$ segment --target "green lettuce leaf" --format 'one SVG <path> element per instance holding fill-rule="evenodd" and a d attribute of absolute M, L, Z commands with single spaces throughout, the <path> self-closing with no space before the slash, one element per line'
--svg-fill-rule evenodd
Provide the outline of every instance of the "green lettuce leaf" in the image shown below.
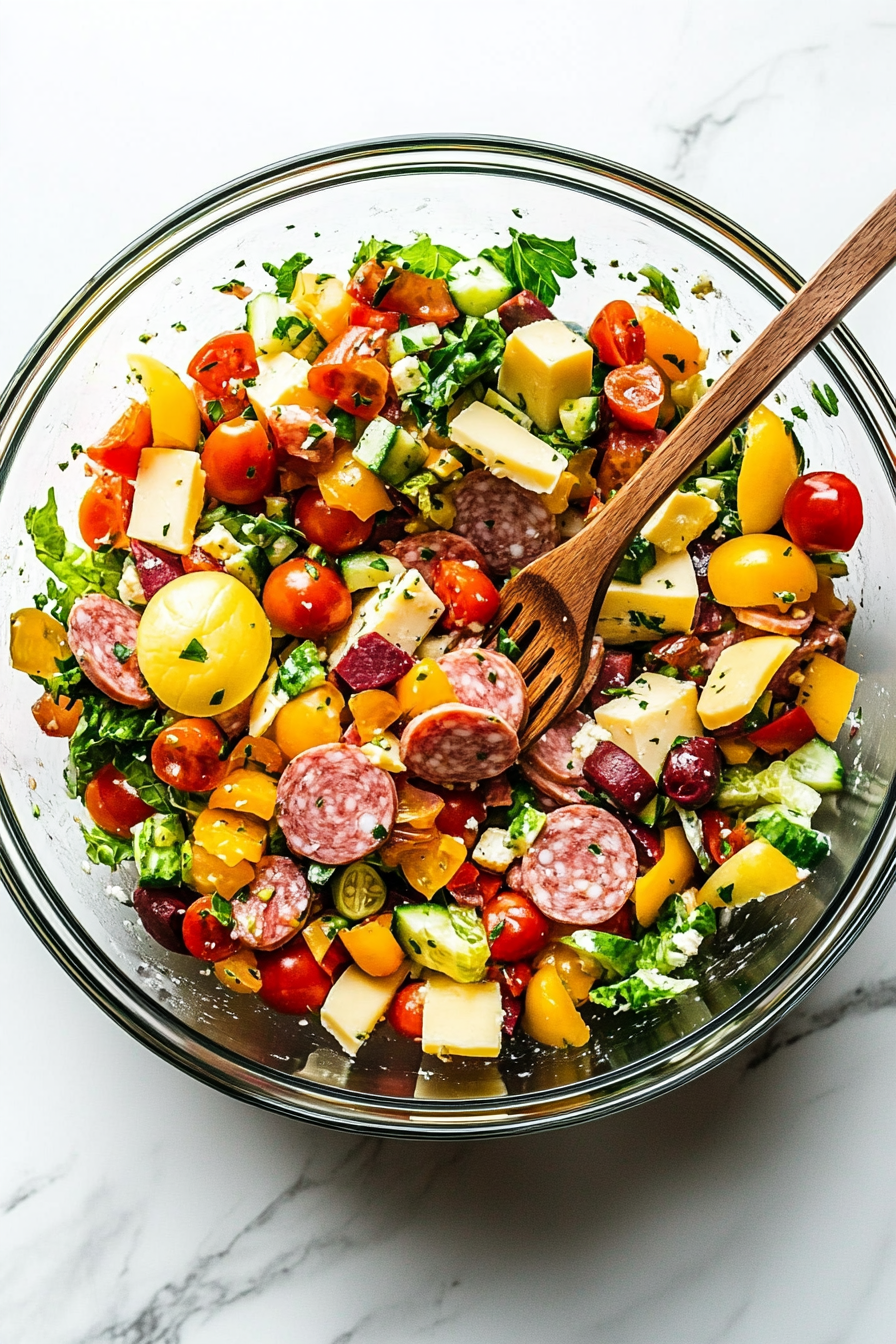
<path fill-rule="evenodd" d="M 115 868 L 123 861 L 133 858 L 133 846 L 131 841 L 122 839 L 98 828 L 79 821 L 89 862 Z"/>
<path fill-rule="evenodd" d="M 576 273 L 574 263 L 577 258 L 575 238 L 564 241 L 542 238 L 510 228 L 511 244 L 507 247 L 500 246 L 484 249 L 480 254 L 495 265 L 505 274 L 509 282 L 521 289 L 527 289 L 549 307 L 560 293 L 557 277 L 572 278 Z"/>
<path fill-rule="evenodd" d="M 651 1007 L 663 1000 L 674 998 L 697 986 L 697 980 L 671 977 L 654 970 L 637 970 L 631 977 L 606 985 L 597 985 L 589 992 L 591 1001 L 602 1006 L 624 1010 L 628 1008 L 637 1011 Z"/>
<path fill-rule="evenodd" d="M 165 812 L 174 811 L 170 797 L 153 774 L 148 763 L 152 741 L 166 724 L 167 713 L 160 709 L 144 710 L 118 704 L 96 693 L 86 693 L 83 697 L 84 707 L 78 725 L 70 741 L 69 757 L 65 770 L 66 784 L 72 797 L 83 795 L 87 785 L 101 767 L 111 761 L 132 781 L 147 804 Z"/>
<path fill-rule="evenodd" d="M 467 259 L 463 254 L 446 245 L 433 243 L 429 234 L 418 234 L 415 242 L 411 244 L 398 244 L 372 238 L 365 243 L 361 243 L 353 259 L 351 269 L 352 274 L 366 261 L 375 259 L 382 265 L 397 261 L 404 262 L 407 268 L 429 278 L 444 278 L 456 262 Z"/>
<path fill-rule="evenodd" d="M 51 572 L 59 582 L 48 581 L 47 589 L 50 613 L 66 624 L 75 599 L 89 593 L 101 593 L 116 599 L 126 551 L 119 549 L 94 552 L 83 549 L 68 540 L 59 522 L 54 489 L 50 488 L 45 505 L 41 507 L 34 506 L 27 511 L 25 518 L 26 529 L 32 539 L 37 557 Z"/>
<path fill-rule="evenodd" d="M 280 266 L 270 262 L 263 262 L 262 266 L 265 271 L 274 278 L 278 296 L 289 299 L 293 291 L 298 273 L 310 265 L 312 257 L 299 250 L 290 258 L 282 262 Z"/>
<path fill-rule="evenodd" d="M 277 676 L 277 687 L 285 692 L 291 699 L 306 691 L 322 685 L 326 679 L 326 672 L 321 662 L 317 647 L 312 641 L 306 640 L 295 648 L 280 667 Z"/>
<path fill-rule="evenodd" d="M 428 363 L 426 382 L 409 399 L 421 423 L 430 418 L 431 414 L 448 408 L 461 390 L 483 375 L 496 372 L 502 358 L 506 336 L 499 323 L 491 319 L 466 317 L 460 334 L 450 327 L 443 328 L 444 345 L 432 353 Z"/>

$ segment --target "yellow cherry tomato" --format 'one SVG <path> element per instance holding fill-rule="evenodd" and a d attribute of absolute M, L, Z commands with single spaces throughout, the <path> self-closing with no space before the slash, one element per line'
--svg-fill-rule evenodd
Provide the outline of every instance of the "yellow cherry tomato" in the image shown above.
<path fill-rule="evenodd" d="M 271 652 L 271 628 L 262 607 L 247 587 L 230 575 L 212 571 L 196 571 L 177 578 L 160 589 L 149 601 L 138 627 L 136 658 L 150 688 L 164 704 L 182 715 L 208 717 L 232 709 L 253 693 L 265 672 Z"/>
<path fill-rule="evenodd" d="M 689 379 L 705 367 L 706 353 L 701 349 L 697 337 L 680 323 L 665 312 L 646 305 L 638 308 L 638 317 L 645 336 L 645 355 L 671 382 Z"/>
<path fill-rule="evenodd" d="M 219 981 L 227 988 L 238 994 L 258 993 L 262 984 L 260 973 L 257 968 L 257 960 L 251 949 L 242 948 L 232 955 L 214 964 L 214 972 Z"/>
<path fill-rule="evenodd" d="M 12 665 L 15 670 L 47 680 L 59 674 L 58 662 L 67 660 L 71 655 L 64 628 L 60 622 L 48 614 L 33 608 L 25 608 L 14 613 L 11 618 L 10 651 Z"/>
<path fill-rule="evenodd" d="M 191 864 L 189 876 L 190 885 L 203 896 L 217 894 L 229 901 L 236 893 L 253 881 L 256 869 L 250 863 L 244 860 L 234 865 L 229 865 L 203 847 L 194 837 L 191 847 Z"/>
<path fill-rule="evenodd" d="M 783 613 L 795 602 L 804 602 L 816 591 L 818 580 L 817 572 L 808 555 L 787 538 L 770 534 L 755 533 L 729 539 L 716 549 L 710 558 L 707 577 L 712 594 L 719 603 L 729 606 L 747 607 L 775 605 Z"/>
<path fill-rule="evenodd" d="M 245 812 L 267 821 L 272 818 L 276 804 L 277 786 L 276 780 L 258 770 L 236 769 L 229 773 L 223 783 L 214 790 L 208 800 L 209 808 Z"/>
<path fill-rule="evenodd" d="M 195 843 L 230 867 L 235 867 L 245 860 L 249 864 L 254 864 L 261 858 L 269 833 L 264 822 L 252 816 L 226 810 L 207 808 L 195 819 L 193 837 Z"/>
<path fill-rule="evenodd" d="M 342 732 L 340 714 L 345 702 L 339 690 L 330 682 L 326 682 L 321 686 L 307 691 L 290 701 L 278 711 L 272 730 L 275 741 L 282 752 L 289 760 L 312 747 L 339 741 Z"/>
<path fill-rule="evenodd" d="M 590 1030 L 578 1011 L 555 966 L 546 963 L 536 971 L 527 987 L 522 1024 L 527 1034 L 540 1043 L 557 1048 L 585 1045 L 590 1038 Z"/>
<path fill-rule="evenodd" d="M 434 823 L 436 818 L 444 807 L 444 801 L 435 794 L 411 784 L 404 780 L 397 780 L 396 784 L 398 796 L 398 811 L 396 817 L 396 826 L 409 826 L 416 829 L 429 829 Z"/>
<path fill-rule="evenodd" d="M 349 700 L 349 709 L 353 717 L 362 743 L 370 742 L 376 739 L 401 715 L 402 709 L 396 697 L 382 690 L 367 690 L 351 696 Z"/>
<path fill-rule="evenodd" d="M 737 510 L 744 533 L 765 533 L 781 519 L 785 494 L 799 475 L 797 456 L 792 435 L 788 434 L 780 417 L 761 404 L 750 416 L 747 423 L 745 447 L 737 487 Z"/>
<path fill-rule="evenodd" d="M 200 430 L 200 418 L 198 406 L 192 393 L 172 369 L 147 354 L 135 353 L 128 356 L 129 367 L 148 396 L 154 447 L 197 448 Z"/>
<path fill-rule="evenodd" d="M 457 697 L 447 676 L 435 660 L 426 658 L 415 664 L 395 685 L 394 693 L 403 715 L 411 717 L 442 704 L 456 701 Z"/>

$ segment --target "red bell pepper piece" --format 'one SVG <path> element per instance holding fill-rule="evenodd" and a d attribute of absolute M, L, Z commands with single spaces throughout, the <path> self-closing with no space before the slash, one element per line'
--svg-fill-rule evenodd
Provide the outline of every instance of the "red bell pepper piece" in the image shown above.
<path fill-rule="evenodd" d="M 749 740 L 756 746 L 770 755 L 775 755 L 782 752 L 792 752 L 809 742 L 816 734 L 815 728 L 803 706 L 796 706 L 770 722 L 747 735 Z"/>

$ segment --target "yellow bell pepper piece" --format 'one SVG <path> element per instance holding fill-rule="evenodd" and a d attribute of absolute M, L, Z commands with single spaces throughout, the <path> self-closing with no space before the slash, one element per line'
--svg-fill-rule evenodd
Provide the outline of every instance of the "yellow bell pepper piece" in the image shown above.
<path fill-rule="evenodd" d="M 746 764 L 751 760 L 757 748 L 746 737 L 734 737 L 716 740 L 726 762 L 730 765 Z"/>
<path fill-rule="evenodd" d="M 382 690 L 368 690 L 353 695 L 349 698 L 348 707 L 354 719 L 362 743 L 371 742 L 400 717 L 402 709 L 396 697 Z"/>
<path fill-rule="evenodd" d="M 411 826 L 401 826 L 395 825 L 387 840 L 378 853 L 387 867 L 397 867 L 411 850 L 435 850 L 438 844 L 440 833 L 433 825 L 425 829 Z"/>
<path fill-rule="evenodd" d="M 564 512 L 568 506 L 574 489 L 578 483 L 576 475 L 567 470 L 562 471 L 554 488 L 549 494 L 544 494 L 539 497 L 541 501 L 550 513 L 557 515 Z"/>
<path fill-rule="evenodd" d="M 432 827 L 436 818 L 444 807 L 444 801 L 435 794 L 412 785 L 404 780 L 396 781 L 398 797 L 398 808 L 396 819 L 396 826 L 408 826 L 419 829 L 428 829 Z"/>
<path fill-rule="evenodd" d="M 257 966 L 257 960 L 252 949 L 242 948 L 231 956 L 214 963 L 214 972 L 217 978 L 226 988 L 238 994 L 248 994 L 257 993 L 263 984 Z"/>
<path fill-rule="evenodd" d="M 14 613 L 11 618 L 10 655 L 13 668 L 28 675 L 48 679 L 59 674 L 58 662 L 66 660 L 72 655 L 63 625 L 47 613 L 33 608 L 24 608 Z"/>
<path fill-rule="evenodd" d="M 457 697 L 447 676 L 435 660 L 427 658 L 419 661 L 395 684 L 394 693 L 403 715 L 412 717 L 439 705 L 456 701 Z"/>
<path fill-rule="evenodd" d="M 332 276 L 322 280 L 314 272 L 301 272 L 297 276 L 291 299 L 292 304 L 310 320 L 328 343 L 338 338 L 349 326 L 352 300 L 339 280 Z"/>
<path fill-rule="evenodd" d="M 225 900 L 231 900 L 235 894 L 253 881 L 255 874 L 254 866 L 244 860 L 230 866 L 199 844 L 194 834 L 192 845 L 190 883 L 201 895 L 219 894 Z"/>
<path fill-rule="evenodd" d="M 332 683 L 326 682 L 320 686 L 305 692 L 291 700 L 279 710 L 273 723 L 272 732 L 277 745 L 289 760 L 313 746 L 323 745 L 339 741 L 342 731 L 340 715 L 345 703 L 342 694 Z"/>
<path fill-rule="evenodd" d="M 575 477 L 575 483 L 570 491 L 569 500 L 591 499 L 595 489 L 595 479 L 591 473 L 597 450 L 593 448 L 588 448 L 579 451 L 570 458 L 566 470 Z"/>
<path fill-rule="evenodd" d="M 360 924 L 340 931 L 340 938 L 356 964 L 366 973 L 375 977 L 389 976 L 395 973 L 401 965 L 405 955 L 403 950 L 391 932 L 392 914 L 386 913 Z"/>
<path fill-rule="evenodd" d="M 716 907 L 738 905 L 783 891 L 799 882 L 799 872 L 789 859 L 764 839 L 756 839 L 723 863 L 702 886 L 697 895 L 697 904 L 707 903 Z"/>
<path fill-rule="evenodd" d="M 656 865 L 636 881 L 634 897 L 636 915 L 640 924 L 648 926 L 654 923 L 663 904 L 670 895 L 677 894 L 685 888 L 694 871 L 696 859 L 686 839 L 682 828 L 677 826 L 665 830 L 663 855 Z"/>
<path fill-rule="evenodd" d="M 410 849 L 401 855 L 400 866 L 404 877 L 413 888 L 429 900 L 452 879 L 467 858 L 466 847 L 462 841 L 451 835 L 439 834 L 438 839 L 423 847 Z"/>
<path fill-rule="evenodd" d="M 860 674 L 817 652 L 809 664 L 799 691 L 797 704 L 804 708 L 820 736 L 832 742 L 836 739 L 848 716 Z"/>
<path fill-rule="evenodd" d="M 268 833 L 265 823 L 255 817 L 231 811 L 207 808 L 195 819 L 193 835 L 194 842 L 230 867 L 234 867 L 244 860 L 254 864 L 262 857 Z"/>
<path fill-rule="evenodd" d="M 656 365 L 669 381 L 677 382 L 689 379 L 704 368 L 706 363 L 706 352 L 702 350 L 695 334 L 665 312 L 646 305 L 637 309 L 639 320 L 645 335 L 645 357 Z"/>
<path fill-rule="evenodd" d="M 527 987 L 522 1024 L 527 1034 L 540 1043 L 557 1048 L 570 1046 L 581 1047 L 590 1040 L 590 1029 L 579 1013 L 555 966 L 547 963 L 536 971 Z"/>
<path fill-rule="evenodd" d="M 533 965 L 537 968 L 547 965 L 554 967 L 576 1007 L 587 1001 L 589 992 L 598 977 L 598 968 L 591 958 L 586 958 L 572 947 L 558 943 L 549 943 L 536 957 Z"/>
<path fill-rule="evenodd" d="M 148 354 L 137 353 L 127 356 L 131 371 L 146 392 L 149 403 L 153 441 L 153 446 L 196 449 L 200 431 L 200 416 L 198 406 L 192 392 L 170 368 Z"/>
<path fill-rule="evenodd" d="M 390 511 L 394 506 L 384 486 L 377 476 L 352 456 L 352 447 L 345 447 L 337 451 L 331 465 L 317 475 L 317 484 L 325 501 L 331 507 L 351 512 L 365 522 L 380 511 Z"/>
<path fill-rule="evenodd" d="M 238 769 L 231 772 L 222 784 L 213 791 L 208 801 L 208 806 L 213 809 L 227 809 L 267 820 L 273 817 L 277 796 L 277 785 L 275 780 L 263 773 L 246 769 Z"/>
<path fill-rule="evenodd" d="M 306 926 L 302 931 L 302 937 L 318 964 L 322 964 L 341 929 L 344 922 L 341 917 L 335 916 L 332 912 L 319 917 Z"/>
<path fill-rule="evenodd" d="M 845 610 L 847 604 L 836 595 L 832 578 L 826 574 L 818 573 L 818 587 L 813 597 L 813 604 L 815 608 L 816 617 L 823 622 L 828 622 Z"/>
<path fill-rule="evenodd" d="M 797 455 L 792 435 L 788 434 L 780 417 L 763 405 L 755 409 L 747 421 L 746 440 L 737 487 L 737 509 L 744 534 L 769 532 L 781 518 L 785 494 L 799 474 Z"/>

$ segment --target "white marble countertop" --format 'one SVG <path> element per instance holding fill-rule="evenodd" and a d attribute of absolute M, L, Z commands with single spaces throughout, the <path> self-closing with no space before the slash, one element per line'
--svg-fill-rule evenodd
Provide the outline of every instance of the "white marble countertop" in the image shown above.
<path fill-rule="evenodd" d="M 215 1344 L 247 1339 L 326 1344 L 505 1340 L 686 1344 L 891 1344 L 896 1312 L 896 1083 L 896 904 L 885 907 L 833 973 L 757 1052 L 648 1107 L 568 1132 L 487 1144 L 372 1142 L 291 1123 L 227 1099 L 172 1070 L 124 1034 L 79 992 L 4 900 L 0 1052 L 0 1337 L 21 1344 Z M 799 0 L 711 6 L 702 0 L 609 7 L 579 3 L 425 6 L 378 12 L 353 0 L 319 8 L 258 0 L 253 4 L 36 0 L 5 8 L 0 116 L 4 321 L 0 330 L 0 381 L 5 379 L 46 322 L 98 265 L 173 207 L 266 160 L 357 137 L 422 130 L 501 131 L 598 152 L 677 183 L 740 221 L 807 274 L 894 185 L 896 21 L 892 0 Z M 892 277 L 855 313 L 851 325 L 892 384 L 896 381 Z"/>

